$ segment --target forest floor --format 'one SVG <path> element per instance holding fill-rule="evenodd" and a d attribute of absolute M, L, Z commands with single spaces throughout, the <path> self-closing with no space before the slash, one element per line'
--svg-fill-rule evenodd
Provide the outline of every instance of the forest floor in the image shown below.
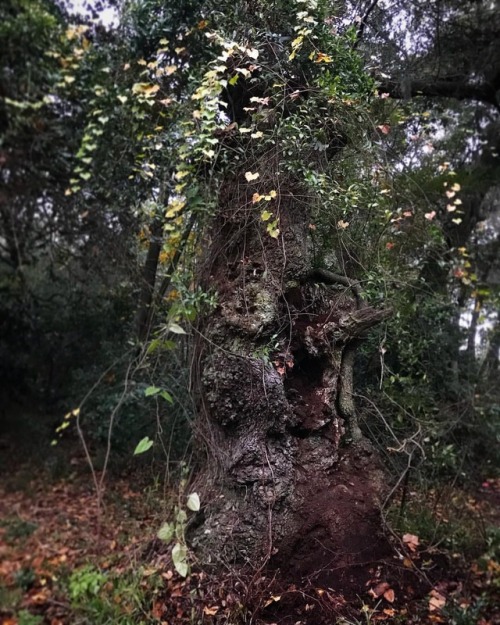
<path fill-rule="evenodd" d="M 257 570 L 214 576 L 194 563 L 187 578 L 180 577 L 172 564 L 170 549 L 155 537 L 166 513 L 164 492 L 159 484 L 133 486 L 133 479 L 107 478 L 103 509 L 99 511 L 90 475 L 82 461 L 74 462 L 69 475 L 57 479 L 51 474 L 26 464 L 6 474 L 4 468 L 0 489 L 0 624 L 5 625 L 128 625 L 145 623 L 162 625 L 251 623 L 351 625 L 377 623 L 441 623 L 453 625 L 499 625 L 500 617 L 500 479 L 485 479 L 473 493 L 451 487 L 410 494 L 404 529 L 389 532 L 395 553 L 385 561 L 369 563 L 348 594 L 340 595 L 331 588 L 316 587 L 313 583 L 280 584 L 278 575 Z"/>

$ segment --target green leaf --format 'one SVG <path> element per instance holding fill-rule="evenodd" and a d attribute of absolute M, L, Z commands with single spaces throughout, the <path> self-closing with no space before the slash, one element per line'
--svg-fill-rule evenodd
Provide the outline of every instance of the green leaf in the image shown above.
<path fill-rule="evenodd" d="M 183 510 L 182 508 L 177 511 L 176 520 L 179 525 L 180 525 L 184 524 L 187 520 L 187 514 L 184 509 Z"/>
<path fill-rule="evenodd" d="M 184 329 L 179 325 L 173 322 L 171 322 L 168 327 L 169 328 L 167 329 L 175 334 L 183 335 L 187 335 Z"/>
<path fill-rule="evenodd" d="M 164 340 L 157 338 L 152 340 L 147 350 L 147 354 L 150 354 L 157 350 L 161 349 L 168 350 L 174 349 L 176 346 L 176 342 L 168 340 Z"/>
<path fill-rule="evenodd" d="M 175 529 L 173 524 L 166 522 L 165 521 L 160 528 L 157 533 L 157 537 L 161 540 L 167 543 L 173 538 Z"/>
<path fill-rule="evenodd" d="M 261 220 L 265 222 L 269 220 L 272 215 L 273 214 L 266 210 L 263 210 L 261 214 Z"/>
<path fill-rule="evenodd" d="M 153 442 L 150 438 L 146 436 L 139 442 L 135 449 L 134 454 L 134 455 L 138 455 L 143 453 L 147 451 L 153 446 Z"/>
<path fill-rule="evenodd" d="M 187 558 L 187 547 L 179 543 L 176 543 L 172 550 L 172 560 L 177 571 L 182 577 L 186 577 L 188 573 L 189 569 Z"/>
<path fill-rule="evenodd" d="M 155 395 L 161 392 L 162 389 L 159 387 L 154 386 L 150 386 L 145 389 L 144 393 L 146 397 Z"/>
<path fill-rule="evenodd" d="M 196 512 L 200 510 L 200 499 L 198 493 L 195 492 L 190 494 L 187 500 L 187 504 L 186 505 L 188 509 L 194 512 Z"/>
<path fill-rule="evenodd" d="M 173 406 L 174 400 L 170 393 L 165 390 L 163 390 L 162 392 L 161 390 L 160 396 Z"/>

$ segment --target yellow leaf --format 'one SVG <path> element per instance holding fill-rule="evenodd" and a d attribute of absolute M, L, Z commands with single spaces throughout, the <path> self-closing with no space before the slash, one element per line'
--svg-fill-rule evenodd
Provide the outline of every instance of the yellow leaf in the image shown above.
<path fill-rule="evenodd" d="M 169 218 L 175 217 L 184 207 L 185 206 L 185 202 L 177 200 L 173 200 L 167 207 L 166 217 Z"/>
<path fill-rule="evenodd" d="M 262 199 L 262 196 L 258 193 L 254 193 L 252 197 L 252 203 L 254 204 L 258 202 Z"/>
<path fill-rule="evenodd" d="M 271 199 L 275 199 L 277 197 L 277 193 L 276 190 L 271 190 L 269 193 L 269 197 L 270 195 Z"/>
<path fill-rule="evenodd" d="M 315 59 L 315 63 L 331 63 L 333 60 L 330 56 L 321 52 L 318 52 Z"/>
<path fill-rule="evenodd" d="M 154 85 L 147 83 L 135 83 L 132 87 L 132 93 L 136 95 L 143 95 L 149 97 L 155 94 L 160 89 L 159 85 Z"/>

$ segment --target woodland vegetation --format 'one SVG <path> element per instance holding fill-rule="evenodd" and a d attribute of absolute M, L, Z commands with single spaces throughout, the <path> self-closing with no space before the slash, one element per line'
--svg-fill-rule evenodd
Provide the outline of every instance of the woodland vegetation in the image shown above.
<path fill-rule="evenodd" d="M 6 625 L 281 624 L 439 623 L 465 625 L 500 623 L 500 6 L 497 0 L 235 0 L 118 0 L 71 5 L 63 0 L 2 0 L 0 14 L 0 622 Z"/>

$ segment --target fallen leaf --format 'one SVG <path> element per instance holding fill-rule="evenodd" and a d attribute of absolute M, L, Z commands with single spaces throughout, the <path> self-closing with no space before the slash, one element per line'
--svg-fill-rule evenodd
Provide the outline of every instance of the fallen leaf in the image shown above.
<path fill-rule="evenodd" d="M 440 593 L 434 589 L 429 593 L 429 610 L 430 612 L 434 611 L 438 611 L 442 609 L 446 604 L 446 598 Z"/>
<path fill-rule="evenodd" d="M 371 596 L 376 599 L 380 597 L 385 594 L 384 593 L 390 589 L 390 585 L 386 582 L 381 582 L 378 584 L 373 588 L 368 591 Z"/>
<path fill-rule="evenodd" d="M 402 539 L 404 544 L 414 553 L 417 549 L 419 545 L 419 538 L 418 536 L 407 533 L 408 534 L 404 534 Z"/>
<path fill-rule="evenodd" d="M 384 592 L 383 596 L 388 602 L 393 603 L 395 599 L 395 593 L 393 589 L 390 588 Z"/>
<path fill-rule="evenodd" d="M 214 606 L 210 607 L 206 606 L 203 609 L 203 613 L 206 615 L 213 616 L 211 615 L 216 615 L 219 609 L 219 607 L 218 606 Z"/>

